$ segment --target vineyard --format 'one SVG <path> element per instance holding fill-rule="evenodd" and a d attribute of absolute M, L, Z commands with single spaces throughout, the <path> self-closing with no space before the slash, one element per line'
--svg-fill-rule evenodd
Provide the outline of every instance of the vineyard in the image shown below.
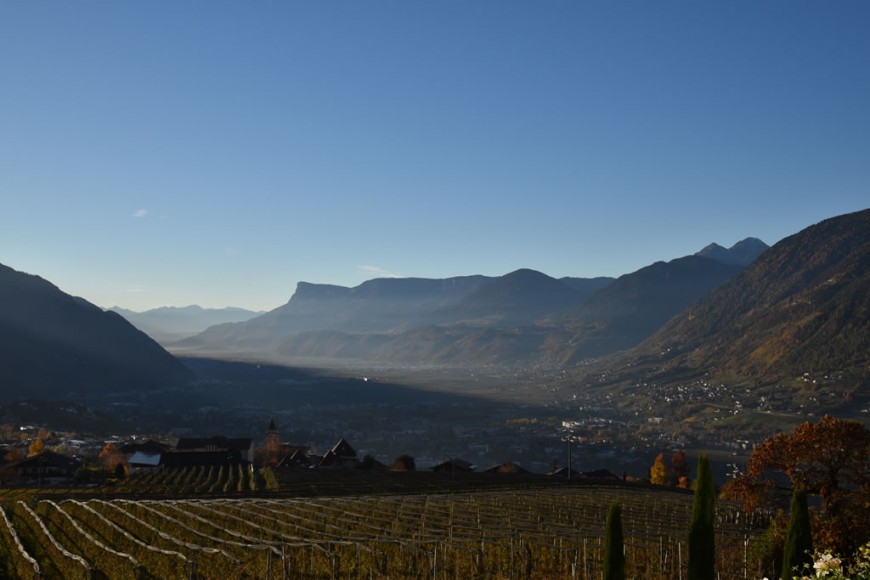
<path fill-rule="evenodd" d="M 611 486 L 587 486 L 439 494 L 379 495 L 301 498 L 121 499 L 61 499 L 4 500 L 0 530 L 1 575 L 19 578 L 370 578 L 600 578 L 604 528 L 608 506 L 615 501 L 622 503 L 628 577 L 642 578 L 684 578 L 687 555 L 685 532 L 691 506 L 691 495 Z M 753 577 L 745 559 L 748 540 L 764 522 L 751 520 L 728 504 L 717 507 L 717 569 L 722 579 Z"/>
<path fill-rule="evenodd" d="M 264 489 L 266 485 L 265 479 L 250 466 L 236 465 L 204 466 L 195 466 L 183 468 L 146 471 L 139 472 L 123 480 L 111 489 L 113 493 L 183 494 L 208 495 L 253 492 Z"/>

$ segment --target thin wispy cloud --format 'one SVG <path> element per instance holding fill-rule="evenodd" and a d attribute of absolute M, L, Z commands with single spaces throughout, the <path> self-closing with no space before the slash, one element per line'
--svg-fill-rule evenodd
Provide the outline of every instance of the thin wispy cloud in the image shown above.
<path fill-rule="evenodd" d="M 145 218 L 148 214 L 148 210 L 144 209 L 140 209 L 135 211 L 132 215 L 132 217 L 137 218 Z"/>
<path fill-rule="evenodd" d="M 406 277 L 401 274 L 390 272 L 382 268 L 376 266 L 366 265 L 357 266 L 357 270 L 371 276 L 387 278 L 399 278 Z"/>
<path fill-rule="evenodd" d="M 128 286 L 123 288 L 123 291 L 127 293 L 140 293 L 144 292 L 144 287 L 140 285 L 131 285 L 133 286 Z"/>

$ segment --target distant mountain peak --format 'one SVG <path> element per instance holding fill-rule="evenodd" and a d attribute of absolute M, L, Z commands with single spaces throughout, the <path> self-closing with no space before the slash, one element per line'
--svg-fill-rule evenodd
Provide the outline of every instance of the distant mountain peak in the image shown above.
<path fill-rule="evenodd" d="M 508 273 L 501 277 L 505 280 L 544 281 L 555 280 L 555 279 L 539 271 L 527 268 L 521 268 Z"/>
<path fill-rule="evenodd" d="M 696 253 L 696 255 L 704 256 L 705 254 L 709 254 L 717 252 L 726 252 L 729 250 L 722 246 L 717 243 L 713 242 L 703 248 L 703 249 Z"/>
<path fill-rule="evenodd" d="M 733 250 L 739 247 L 751 245 L 755 246 L 768 248 L 769 246 L 764 242 L 760 239 L 755 237 L 747 237 L 742 240 L 737 242 L 730 248 Z"/>
<path fill-rule="evenodd" d="M 116 307 L 108 309 L 122 316 L 135 326 L 162 344 L 167 345 L 172 344 L 184 338 L 195 335 L 213 325 L 246 321 L 263 313 L 232 307 L 226 307 L 218 309 L 204 308 L 198 305 L 190 305 L 185 307 L 166 306 L 140 312 L 136 312 Z"/>
<path fill-rule="evenodd" d="M 726 248 L 714 242 L 706 246 L 694 255 L 715 260 L 722 263 L 733 265 L 746 266 L 750 264 L 765 251 L 770 247 L 767 244 L 758 238 L 752 237 L 748 237 L 732 245 L 730 248 Z"/>

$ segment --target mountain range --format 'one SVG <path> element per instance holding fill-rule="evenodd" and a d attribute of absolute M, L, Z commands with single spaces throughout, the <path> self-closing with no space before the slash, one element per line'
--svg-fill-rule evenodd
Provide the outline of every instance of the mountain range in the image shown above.
<path fill-rule="evenodd" d="M 0 265 L 0 375 L 6 396 L 23 395 L 40 398 L 78 394 L 94 394 L 142 389 L 152 389 L 181 384 L 194 378 L 190 371 L 152 339 L 114 312 L 107 312 L 81 298 L 68 295 L 44 279 Z"/>
<path fill-rule="evenodd" d="M 230 307 L 219 309 L 211 309 L 203 308 L 197 305 L 182 307 L 163 307 L 140 312 L 129 310 L 116 306 L 108 309 L 119 314 L 162 345 L 168 345 L 188 337 L 195 335 L 212 326 L 225 323 L 246 321 L 263 313 L 238 308 Z"/>
<path fill-rule="evenodd" d="M 851 369 L 853 376 L 866 376 L 870 361 L 870 209 L 819 222 L 769 247 L 751 237 L 727 249 L 713 244 L 693 255 L 656 263 L 616 278 L 554 278 L 526 268 L 497 277 L 467 276 L 443 279 L 373 279 L 353 288 L 301 282 L 287 303 L 263 315 L 234 309 L 212 312 L 196 307 L 140 313 L 177 330 L 185 319 L 207 320 L 209 316 L 252 317 L 242 321 L 220 323 L 177 343 L 174 352 L 288 362 L 317 359 L 326 366 L 357 363 L 408 366 L 535 366 L 572 367 L 596 359 L 637 374 L 662 373 L 703 376 L 711 372 L 772 382 L 781 378 Z M 146 334 L 119 315 L 62 292 L 46 280 L 0 265 L 0 376 L 10 392 L 37 392 L 42 396 L 158 388 L 192 380 L 192 373 Z"/>
<path fill-rule="evenodd" d="M 655 264 L 619 278 L 555 278 L 524 268 L 499 277 L 471 276 L 442 279 L 374 279 L 353 288 L 300 282 L 290 300 L 283 306 L 245 322 L 218 325 L 177 344 L 185 353 L 251 355 L 280 362 L 314 358 L 335 363 L 362 361 L 383 364 L 449 366 L 512 365 L 538 363 L 567 364 L 634 346 L 649 336 L 674 315 L 739 272 L 743 265 L 768 248 L 761 240 L 747 239 L 728 249 L 702 250 L 699 254 Z"/>

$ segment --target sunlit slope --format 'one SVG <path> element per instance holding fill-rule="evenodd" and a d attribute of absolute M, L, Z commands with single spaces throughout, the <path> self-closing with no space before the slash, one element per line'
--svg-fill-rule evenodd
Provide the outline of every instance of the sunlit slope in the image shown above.
<path fill-rule="evenodd" d="M 823 221 L 779 242 L 736 277 L 672 320 L 638 349 L 638 353 L 652 355 L 667 353 L 663 359 L 667 365 L 695 368 L 714 367 L 720 372 L 749 376 L 796 376 L 806 372 L 825 372 L 851 367 L 866 368 L 870 361 L 870 209 Z"/>

